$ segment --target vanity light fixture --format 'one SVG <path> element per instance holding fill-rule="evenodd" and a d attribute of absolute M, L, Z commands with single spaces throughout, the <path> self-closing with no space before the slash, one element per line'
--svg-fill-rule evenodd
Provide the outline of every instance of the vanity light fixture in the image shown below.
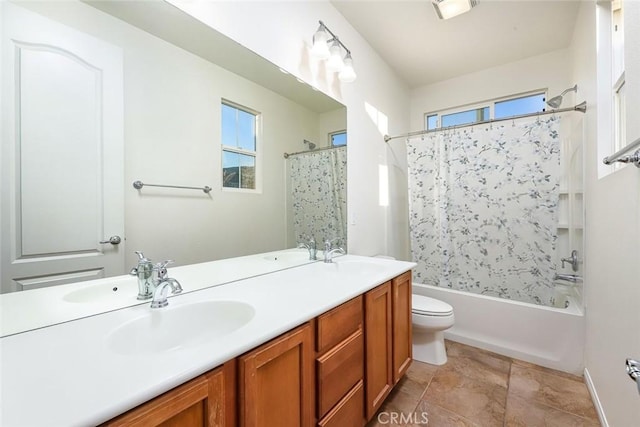
<path fill-rule="evenodd" d="M 478 4 L 478 0 L 432 0 L 432 3 L 435 9 L 437 14 L 440 19 L 448 19 L 469 11 Z"/>
<path fill-rule="evenodd" d="M 311 48 L 311 55 L 316 58 L 322 60 L 327 60 L 327 69 L 332 72 L 338 72 L 340 81 L 346 83 L 353 82 L 357 76 L 353 67 L 353 62 L 350 51 L 331 30 L 329 30 L 323 22 L 319 21 L 320 26 L 313 37 L 313 44 Z M 343 56 L 343 50 L 346 52 Z"/>

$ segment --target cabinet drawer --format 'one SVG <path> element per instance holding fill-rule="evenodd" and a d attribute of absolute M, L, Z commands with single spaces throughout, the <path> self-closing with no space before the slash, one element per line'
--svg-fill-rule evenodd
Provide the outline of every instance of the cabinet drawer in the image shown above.
<path fill-rule="evenodd" d="M 364 339 L 362 331 L 358 330 L 343 342 L 324 355 L 317 359 L 318 391 L 317 399 L 318 409 L 318 418 L 324 416 L 357 382 L 363 378 L 364 369 L 363 365 L 364 353 Z"/>
<path fill-rule="evenodd" d="M 363 300 L 361 295 L 341 305 L 322 315 L 317 318 L 317 351 L 321 353 L 329 349 L 342 341 L 360 328 L 363 322 Z"/>
<path fill-rule="evenodd" d="M 357 384 L 338 404 L 329 414 L 318 423 L 318 427 L 346 427 L 344 426 L 354 427 L 363 426 L 365 421 L 364 418 L 364 391 L 363 382 L 361 379 Z"/>

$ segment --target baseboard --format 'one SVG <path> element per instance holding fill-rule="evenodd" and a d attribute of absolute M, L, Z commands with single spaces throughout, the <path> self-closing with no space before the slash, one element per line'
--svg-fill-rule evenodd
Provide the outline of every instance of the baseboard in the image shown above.
<path fill-rule="evenodd" d="M 590 394 L 599 418 L 600 422 L 603 427 L 609 427 L 604 411 L 604 410 L 598 397 L 597 392 L 590 376 L 589 372 L 586 367 L 584 370 L 584 379 L 587 387 Z"/>

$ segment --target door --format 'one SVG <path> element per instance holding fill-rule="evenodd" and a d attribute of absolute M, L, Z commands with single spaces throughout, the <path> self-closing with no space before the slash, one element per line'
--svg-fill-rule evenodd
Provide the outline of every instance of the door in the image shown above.
<path fill-rule="evenodd" d="M 8 2 L 2 2 L 2 142 L 1 275 L 2 281 L 1 292 L 11 292 L 123 274 L 124 270 L 123 69 L 122 50 L 89 35 Z"/>
<path fill-rule="evenodd" d="M 313 362 L 314 358 L 313 341 L 313 333 L 310 325 L 306 324 L 277 338 L 244 355 L 239 358 L 239 418 L 241 427 L 309 427 L 313 425 L 314 417 L 314 395 Z"/>
<path fill-rule="evenodd" d="M 365 293 L 365 379 L 366 413 L 367 420 L 371 420 L 390 392 L 394 384 L 393 380 L 392 363 L 392 301 L 391 282 L 387 282 Z"/>

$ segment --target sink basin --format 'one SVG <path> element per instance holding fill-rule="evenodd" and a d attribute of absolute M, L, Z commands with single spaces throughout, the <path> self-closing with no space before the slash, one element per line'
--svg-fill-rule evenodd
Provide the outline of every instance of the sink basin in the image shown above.
<path fill-rule="evenodd" d="M 221 336 L 229 334 L 249 323 L 256 313 L 251 305 L 237 301 L 204 301 L 158 309 L 150 309 L 147 313 L 120 326 L 111 332 L 107 338 L 107 346 L 114 352 L 125 355 L 140 354 L 149 354 L 174 351 L 214 339 Z"/>
<path fill-rule="evenodd" d="M 135 303 L 138 291 L 135 279 L 126 281 L 112 282 L 91 285 L 70 291 L 62 296 L 63 300 L 72 303 L 106 303 L 118 301 L 129 300 Z"/>
<path fill-rule="evenodd" d="M 343 261 L 338 258 L 331 263 L 325 263 L 326 269 L 333 273 L 340 274 L 351 274 L 362 275 L 378 273 L 384 271 L 384 267 L 373 262 L 354 260 L 345 260 Z"/>

